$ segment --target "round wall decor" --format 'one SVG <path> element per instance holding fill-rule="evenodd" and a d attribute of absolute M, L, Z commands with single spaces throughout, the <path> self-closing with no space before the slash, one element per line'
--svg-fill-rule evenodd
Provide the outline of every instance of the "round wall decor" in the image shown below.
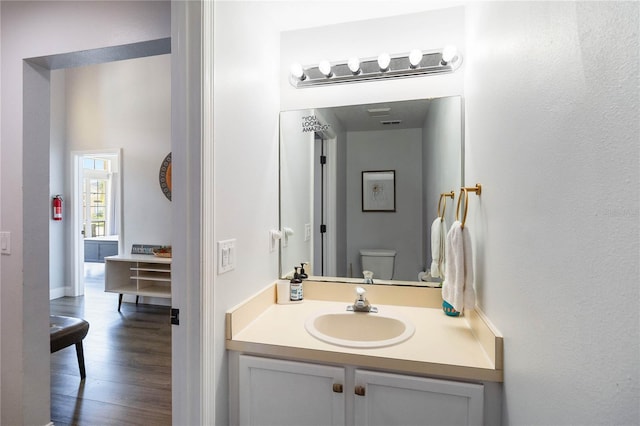
<path fill-rule="evenodd" d="M 172 181 L 171 177 L 172 163 L 172 153 L 169 153 L 164 159 L 161 165 L 159 175 L 159 181 L 161 189 L 165 196 L 171 201 L 172 195 Z"/>

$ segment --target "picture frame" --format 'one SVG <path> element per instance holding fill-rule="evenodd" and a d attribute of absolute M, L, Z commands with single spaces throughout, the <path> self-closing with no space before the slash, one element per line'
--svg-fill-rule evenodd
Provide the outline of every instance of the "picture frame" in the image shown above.
<path fill-rule="evenodd" d="M 362 212 L 396 212 L 395 170 L 377 170 L 375 171 L 362 171 Z"/>

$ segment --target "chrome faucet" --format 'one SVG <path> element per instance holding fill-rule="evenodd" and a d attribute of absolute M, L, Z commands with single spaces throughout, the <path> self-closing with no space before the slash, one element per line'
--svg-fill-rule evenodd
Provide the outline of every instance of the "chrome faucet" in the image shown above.
<path fill-rule="evenodd" d="M 379 310 L 375 307 L 371 306 L 370 302 L 366 299 L 365 295 L 366 291 L 363 287 L 358 286 L 356 289 L 357 297 L 353 305 L 349 305 L 347 308 L 348 311 L 361 312 L 368 312 L 375 313 Z"/>

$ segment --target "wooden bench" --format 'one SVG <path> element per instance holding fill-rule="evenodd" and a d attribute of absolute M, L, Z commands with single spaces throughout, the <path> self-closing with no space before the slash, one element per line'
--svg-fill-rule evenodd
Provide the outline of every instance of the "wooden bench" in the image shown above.
<path fill-rule="evenodd" d="M 87 334 L 89 329 L 89 323 L 82 319 L 64 316 L 50 315 L 50 349 L 51 353 L 75 344 L 81 379 L 85 379 L 86 375 L 84 360 L 82 341 Z"/>

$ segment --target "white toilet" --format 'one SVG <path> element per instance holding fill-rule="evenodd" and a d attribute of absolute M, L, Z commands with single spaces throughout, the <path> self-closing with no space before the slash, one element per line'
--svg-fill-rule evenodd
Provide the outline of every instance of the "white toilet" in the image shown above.
<path fill-rule="evenodd" d="M 376 279 L 389 280 L 393 277 L 396 252 L 395 250 L 379 249 L 360 249 L 362 271 L 369 271 L 373 272 L 373 277 L 374 283 Z"/>

